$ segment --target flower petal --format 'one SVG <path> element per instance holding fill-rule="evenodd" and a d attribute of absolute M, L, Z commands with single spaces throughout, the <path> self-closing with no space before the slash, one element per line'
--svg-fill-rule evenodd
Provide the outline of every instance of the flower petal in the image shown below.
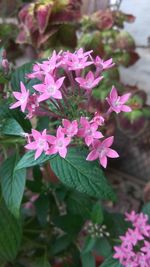
<path fill-rule="evenodd" d="M 99 156 L 99 161 L 101 165 L 105 168 L 106 168 L 107 164 L 107 157 L 105 156 L 101 158 Z"/>
<path fill-rule="evenodd" d="M 87 157 L 86 160 L 91 161 L 95 160 L 99 157 L 99 153 L 95 150 L 94 150 L 90 152 Z"/>
<path fill-rule="evenodd" d="M 108 157 L 113 158 L 118 158 L 119 156 L 119 155 L 115 150 L 108 148 L 107 155 Z"/>

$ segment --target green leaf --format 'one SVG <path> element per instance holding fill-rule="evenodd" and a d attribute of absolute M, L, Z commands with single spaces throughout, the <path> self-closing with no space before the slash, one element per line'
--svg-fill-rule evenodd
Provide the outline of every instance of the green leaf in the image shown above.
<path fill-rule="evenodd" d="M 83 149 L 82 150 L 75 148 L 70 148 L 68 152 L 67 156 L 65 159 L 60 157 L 59 155 L 54 156 L 56 157 L 51 158 L 50 163 L 52 169 L 59 179 L 67 186 L 82 193 L 86 193 L 90 196 L 102 199 L 108 199 L 115 200 L 115 195 L 111 187 L 108 183 L 98 163 L 96 162 L 92 162 L 86 161 L 86 157 L 87 155 Z"/>
<path fill-rule="evenodd" d="M 15 91 L 20 91 L 20 81 L 22 81 L 25 85 L 26 87 L 30 81 L 26 76 L 27 74 L 32 72 L 33 62 L 28 62 L 30 63 L 26 63 L 22 65 L 23 66 L 17 68 L 16 71 L 14 71 L 11 77 L 11 81 L 12 89 Z"/>
<path fill-rule="evenodd" d="M 97 224 L 101 224 L 103 223 L 103 219 L 104 219 L 102 207 L 100 203 L 98 203 L 100 202 L 96 203 L 93 207 L 91 215 L 91 219 L 93 223 Z"/>
<path fill-rule="evenodd" d="M 0 174 L 1 180 L 0 178 L 2 193 L 3 197 L 8 208 L 15 217 L 18 217 L 19 215 L 20 206 L 24 191 L 25 185 L 26 172 L 25 169 L 20 170 L 18 171 L 14 171 L 14 170 L 16 163 L 16 155 L 14 155 L 6 160 L 1 166 L 0 170 Z"/>
<path fill-rule="evenodd" d="M 45 226 L 47 223 L 48 214 L 49 210 L 49 199 L 48 195 L 44 194 L 41 194 L 37 200 L 36 200 L 34 204 L 35 204 L 36 209 L 36 213 L 39 221 L 42 226 Z"/>
<path fill-rule="evenodd" d="M 3 129 L 7 123 L 7 121 L 11 122 L 10 120 L 12 120 L 13 125 L 14 123 L 16 124 L 12 127 L 12 131 L 14 132 L 14 135 L 16 135 L 17 131 L 15 133 L 15 130 L 13 128 L 15 125 L 15 129 L 17 126 L 17 130 L 19 126 L 23 129 L 22 132 L 30 132 L 31 130 L 31 124 L 29 120 L 25 118 L 25 115 L 20 111 L 18 109 L 12 110 L 9 109 L 9 104 L 5 101 L 1 101 L 0 106 L 0 118 L 1 122 L 0 129 L 3 130 Z M 16 122 L 16 123 L 14 122 L 15 120 Z M 7 132 L 8 134 L 8 129 Z M 19 130 L 20 132 L 20 129 Z"/>
<path fill-rule="evenodd" d="M 8 210 L 3 201 L 1 201 L 0 208 L 0 230 L 1 228 L 0 235 L 0 262 L 5 261 L 3 262 L 12 261 L 16 258 L 16 256 L 20 247 L 21 240 L 22 236 L 22 229 L 20 221 L 15 218 L 14 217 Z"/>
<path fill-rule="evenodd" d="M 48 156 L 43 153 L 36 161 L 35 158 L 35 151 L 28 151 L 21 159 L 18 163 L 16 167 L 16 171 L 17 170 L 30 167 L 38 165 L 43 163 L 54 157 L 56 157 L 54 156 L 56 155 Z"/>
<path fill-rule="evenodd" d="M 105 230 L 109 232 L 111 237 L 117 239 L 119 236 L 124 235 L 124 234 L 131 225 L 129 222 L 125 221 L 124 216 L 122 214 L 116 213 L 108 213 L 106 210 L 104 213 L 104 220 L 103 225 L 104 223 L 107 227 L 107 230 Z"/>
<path fill-rule="evenodd" d="M 87 239 L 86 237 L 85 242 L 82 250 L 82 254 L 85 253 L 91 252 L 95 246 L 97 239 L 95 238 L 90 237 L 92 236 L 87 236 Z"/>
<path fill-rule="evenodd" d="M 88 252 L 90 253 L 81 254 L 82 267 L 95 267 L 96 266 L 95 261 L 95 259 L 93 255 L 91 254 L 93 253 Z"/>
<path fill-rule="evenodd" d="M 69 247 L 70 247 L 71 242 L 71 238 L 67 235 L 66 234 L 58 238 L 53 242 L 52 247 L 50 251 L 51 254 L 54 255 L 58 254 L 64 251 Z"/>
<path fill-rule="evenodd" d="M 33 62 L 26 63 L 22 65 L 23 66 L 17 68 L 15 72 L 14 71 L 11 77 L 11 84 L 13 91 L 20 91 L 20 82 L 21 80 L 24 84 L 26 88 L 30 90 L 30 92 L 34 92 L 34 90 L 32 86 L 38 83 L 40 83 L 41 82 L 37 79 L 31 79 L 31 81 L 28 77 L 27 79 L 27 74 L 31 73 L 32 71 L 33 66 L 35 62 L 36 61 L 31 61 Z M 43 59 L 39 60 L 37 61 L 39 62 L 43 61 L 41 60 Z"/>
<path fill-rule="evenodd" d="M 97 254 L 100 256 L 103 256 L 105 258 L 109 257 L 112 253 L 112 248 L 108 240 L 106 240 L 108 239 L 104 237 L 102 238 L 97 239 L 95 243 L 94 250 L 96 253 Z"/>
<path fill-rule="evenodd" d="M 85 219 L 89 219 L 91 210 L 93 205 L 93 202 L 90 197 L 89 197 L 85 194 L 83 194 L 79 192 L 71 190 L 72 191 L 68 193 L 66 199 L 65 199 L 67 211 L 71 214 L 75 214 L 74 215 L 78 214 L 84 218 Z"/>
<path fill-rule="evenodd" d="M 10 135 L 23 136 L 21 135 L 25 132 L 24 131 L 18 122 L 13 118 L 7 118 L 3 124 L 3 126 L 1 130 L 1 133 L 6 135 Z"/>
<path fill-rule="evenodd" d="M 102 267 L 123 267 L 118 261 L 112 258 L 112 256 L 110 257 L 104 261 L 105 262 L 101 265 L 99 266 Z"/>
<path fill-rule="evenodd" d="M 61 228 L 64 232 L 69 233 L 70 236 L 74 236 L 78 234 L 81 230 L 81 229 L 83 226 L 84 222 L 85 222 L 81 216 L 77 215 L 68 214 L 66 215 L 58 216 L 54 218 L 54 223 L 57 227 Z"/>

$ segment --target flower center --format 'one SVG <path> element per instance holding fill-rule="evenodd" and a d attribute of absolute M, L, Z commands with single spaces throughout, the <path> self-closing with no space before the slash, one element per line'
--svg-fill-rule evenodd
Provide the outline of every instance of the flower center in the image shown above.
<path fill-rule="evenodd" d="M 26 101 L 27 97 L 28 96 L 21 96 L 20 101 L 22 103 L 24 103 Z"/>
<path fill-rule="evenodd" d="M 47 88 L 47 92 L 50 94 L 54 94 L 55 92 L 55 87 L 50 86 L 50 87 Z"/>
<path fill-rule="evenodd" d="M 40 138 L 38 144 L 40 148 L 43 148 L 45 145 L 45 140 L 41 139 Z"/>
<path fill-rule="evenodd" d="M 58 140 L 57 142 L 57 146 L 61 148 L 63 147 L 63 140 Z"/>

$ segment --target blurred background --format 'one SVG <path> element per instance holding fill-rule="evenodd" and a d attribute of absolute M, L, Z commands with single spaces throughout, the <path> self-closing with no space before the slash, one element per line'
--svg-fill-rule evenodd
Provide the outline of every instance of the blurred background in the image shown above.
<path fill-rule="evenodd" d="M 132 93 L 130 104 L 133 111 L 128 115 L 120 115 L 118 118 L 108 119 L 106 131 L 107 135 L 114 134 L 116 138 L 115 146 L 120 154 L 120 159 L 109 165 L 108 175 L 121 196 L 120 207 L 115 207 L 118 209 L 129 206 L 135 209 L 141 205 L 141 201 L 150 199 L 150 105 L 150 28 L 150 4 L 149 0 L 65 0 L 38 1 L 20 0 L 0 0 L 0 45 L 1 49 L 4 47 L 7 53 L 7 57 L 13 64 L 13 66 L 20 66 L 28 61 L 40 58 L 48 57 L 54 49 L 60 52 L 60 49 L 73 51 L 78 48 L 82 47 L 86 50 L 93 50 L 94 55 L 107 59 L 112 57 L 115 63 L 115 68 L 107 72 L 104 83 L 95 90 L 89 109 L 93 110 L 98 107 L 101 113 L 105 109 L 104 104 L 105 97 L 109 92 L 113 83 L 121 93 L 128 92 Z M 122 205 L 122 202 L 126 202 L 126 205 Z M 1 58 L 5 57 L 1 53 Z"/>

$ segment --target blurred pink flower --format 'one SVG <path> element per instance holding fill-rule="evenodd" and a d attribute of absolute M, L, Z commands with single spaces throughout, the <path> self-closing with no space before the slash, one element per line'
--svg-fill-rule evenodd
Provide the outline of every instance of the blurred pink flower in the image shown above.
<path fill-rule="evenodd" d="M 77 77 L 75 80 L 79 83 L 80 87 L 85 89 L 89 91 L 91 91 L 92 88 L 96 87 L 103 78 L 103 76 L 100 77 L 95 79 L 94 75 L 92 71 L 89 71 L 86 76 L 85 78 L 81 77 Z"/>
<path fill-rule="evenodd" d="M 121 96 L 119 96 L 115 87 L 113 86 L 109 95 L 110 96 L 106 98 L 107 101 L 110 106 L 109 110 L 108 111 L 109 113 L 113 111 L 117 113 L 117 114 L 121 112 L 121 111 L 126 112 L 130 112 L 133 110 L 128 106 L 124 104 L 129 100 L 129 99 L 131 95 L 130 93 L 125 94 Z"/>
<path fill-rule="evenodd" d="M 62 122 L 64 128 L 62 128 L 62 132 L 68 136 L 68 137 L 72 137 L 76 135 L 78 131 L 78 124 L 77 120 L 72 121 L 72 122 L 66 119 L 63 119 Z"/>
<path fill-rule="evenodd" d="M 14 109 L 20 106 L 21 107 L 21 111 L 24 112 L 26 108 L 29 96 L 29 90 L 26 90 L 25 86 L 24 86 L 23 82 L 20 82 L 20 84 L 21 92 L 13 92 L 14 97 L 18 100 L 17 102 L 10 106 L 10 109 Z"/>

